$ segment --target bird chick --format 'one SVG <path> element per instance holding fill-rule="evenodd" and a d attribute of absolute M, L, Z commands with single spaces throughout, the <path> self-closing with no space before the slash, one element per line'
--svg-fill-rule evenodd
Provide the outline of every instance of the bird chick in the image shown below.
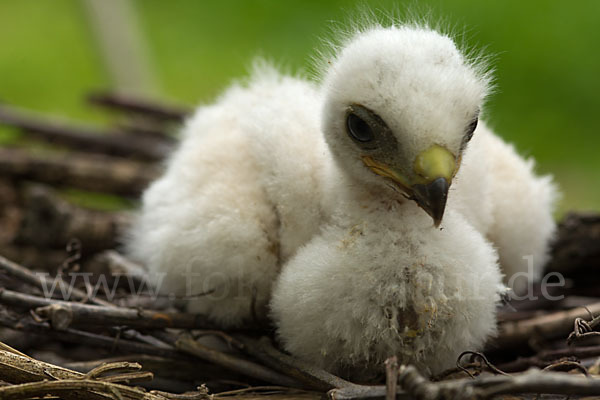
<path fill-rule="evenodd" d="M 129 239 L 130 254 L 144 262 L 152 272 L 164 272 L 163 291 L 182 295 L 200 291 L 210 294 L 187 301 L 188 311 L 203 313 L 225 326 L 237 326 L 269 314 L 277 328 L 278 337 L 287 351 L 326 369 L 349 376 L 366 377 L 382 368 L 382 362 L 392 354 L 433 374 L 452 366 L 459 352 L 479 349 L 496 330 L 495 309 L 509 276 L 532 267 L 532 280 L 537 278 L 547 257 L 548 243 L 555 229 L 551 213 L 556 192 L 549 178 L 534 176 L 532 162 L 521 157 L 477 119 L 492 79 L 482 66 L 468 60 L 449 37 L 424 26 L 405 25 L 388 27 L 374 26 L 355 33 L 332 58 L 320 84 L 280 74 L 265 65 L 256 71 L 248 85 L 233 85 L 215 104 L 200 107 L 184 129 L 182 142 L 167 164 L 166 172 L 144 193 L 143 206 Z"/>

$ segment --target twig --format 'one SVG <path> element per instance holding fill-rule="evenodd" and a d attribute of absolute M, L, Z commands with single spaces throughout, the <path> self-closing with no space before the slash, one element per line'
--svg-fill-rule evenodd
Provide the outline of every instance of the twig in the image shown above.
<path fill-rule="evenodd" d="M 7 259 L 0 255 L 0 270 L 2 270 L 6 273 L 16 278 L 41 290 L 51 286 L 50 278 L 47 278 L 43 275 L 36 274 L 24 267 Z M 86 293 L 76 288 L 72 288 L 71 295 L 74 299 L 81 300 L 86 299 L 94 304 L 110 307 L 114 305 L 100 299 L 89 299 Z M 61 283 L 68 287 L 69 283 L 61 280 Z M 2 294 L 2 288 L 0 288 L 0 297 Z M 59 277 L 55 277 L 54 279 L 62 279 Z"/>
<path fill-rule="evenodd" d="M 128 372 L 134 371 L 138 371 L 143 367 L 138 363 L 133 363 L 125 361 L 124 362 L 106 363 L 94 368 L 88 372 L 84 375 L 83 379 L 94 379 L 108 372 L 114 373 L 123 371 Z"/>
<path fill-rule="evenodd" d="M 239 341 L 225 332 L 218 330 L 197 330 L 193 332 L 192 337 L 195 339 L 205 336 L 214 336 L 219 338 L 225 342 L 230 348 L 235 348 L 239 350 L 244 350 L 244 345 Z"/>
<path fill-rule="evenodd" d="M 561 373 L 549 372 L 543 372 L 536 370 L 532 370 L 519 375 L 514 375 L 507 379 L 503 380 L 498 377 L 489 378 L 489 383 L 484 380 L 478 384 L 481 389 L 479 391 L 481 398 L 490 398 L 502 394 L 536 393 L 545 394 L 573 395 L 586 396 L 596 396 L 600 395 L 600 380 L 590 379 L 580 376 Z"/>
<path fill-rule="evenodd" d="M 61 307 L 71 312 L 73 324 L 122 325 L 138 328 L 158 329 L 163 328 L 200 329 L 219 329 L 202 314 L 190 314 L 141 309 L 137 309 L 91 305 L 44 298 L 16 292 L 0 288 L 0 303 L 23 309 L 37 309 L 36 313 L 42 317 L 51 318 L 51 314 Z"/>
<path fill-rule="evenodd" d="M 165 400 L 164 396 L 145 392 L 141 389 L 104 381 L 63 379 L 63 380 L 27 383 L 5 387 L 0 387 L 0 397 L 4 400 L 20 400 L 35 397 L 42 397 L 48 395 L 57 395 L 69 399 L 81 399 L 81 393 L 85 393 L 85 396 L 90 399 L 102 399 L 145 400 Z M 81 392 L 79 395 L 73 392 Z"/>
<path fill-rule="evenodd" d="M 135 263 L 116 251 L 114 250 L 105 250 L 95 255 L 86 265 L 88 271 L 92 271 L 95 275 L 103 274 L 114 277 L 125 276 L 129 285 L 129 291 L 133 292 L 137 289 L 137 293 L 141 295 L 141 291 L 148 283 L 147 279 L 149 275 L 147 271 L 142 266 Z M 126 299 L 136 300 L 136 305 L 140 299 L 135 299 L 129 296 Z M 153 298 L 151 301 L 155 301 Z"/>
<path fill-rule="evenodd" d="M 523 371 L 531 367 L 543 368 L 551 364 L 557 360 L 566 357 L 576 357 L 579 359 L 591 358 L 600 356 L 600 345 L 595 346 L 579 347 L 571 347 L 560 349 L 543 351 L 533 356 L 527 357 L 520 357 L 513 361 L 501 364 L 498 367 L 504 371 L 511 372 Z"/>
<path fill-rule="evenodd" d="M 283 393 L 290 394 L 297 393 L 301 393 L 305 392 L 304 390 L 280 386 L 252 386 L 250 387 L 217 393 L 213 396 L 217 397 L 227 397 L 236 395 L 241 394 L 256 393 L 260 393 L 264 395 L 268 394 Z"/>
<path fill-rule="evenodd" d="M 374 399 L 385 399 L 387 392 L 386 385 L 371 386 L 355 385 L 332 389 L 327 392 L 328 398 L 332 400 L 351 400 Z M 415 400 L 404 391 L 399 391 L 396 395 L 396 399 L 401 400 Z"/>
<path fill-rule="evenodd" d="M 398 387 L 398 378 L 399 366 L 397 356 L 389 357 L 385 362 L 386 370 L 386 400 L 392 400 L 396 399 Z"/>
<path fill-rule="evenodd" d="M 85 250 L 92 253 L 97 251 L 115 247 L 119 236 L 130 225 L 130 215 L 122 212 L 110 212 L 94 211 L 75 206 L 62 199 L 50 188 L 40 185 L 30 185 L 24 190 L 25 208 L 22 222 L 16 238 L 17 243 L 32 244 L 41 247 L 47 247 L 64 248 L 73 238 L 77 238 L 82 243 Z"/>
<path fill-rule="evenodd" d="M 146 275 L 147 271 L 140 265 L 125 257 L 125 256 L 114 250 L 106 250 L 94 257 L 96 262 L 105 266 L 107 271 L 112 274 L 116 274 L 136 276 Z"/>
<path fill-rule="evenodd" d="M 163 140 L 158 140 L 148 137 L 141 137 L 137 135 L 126 134 L 122 132 L 108 131 L 56 121 L 32 112 L 6 106 L 0 106 L 0 124 L 16 127 L 30 133 L 30 135 L 49 142 L 73 147 L 79 151 L 126 157 L 135 157 L 146 160 L 163 160 L 173 147 Z"/>
<path fill-rule="evenodd" d="M 153 373 L 148 371 L 142 371 L 138 372 L 123 373 L 118 375 L 116 375 L 98 378 L 97 380 L 104 382 L 127 384 L 146 382 L 152 381 L 154 377 Z"/>
<path fill-rule="evenodd" d="M 156 391 L 148 393 L 141 389 L 129 387 L 118 383 L 127 383 L 153 379 L 153 373 L 139 371 L 142 366 L 136 363 L 122 362 L 106 363 L 84 374 L 31 358 L 22 356 L 5 350 L 0 350 L 0 375 L 4 381 L 16 384 L 11 386 L 0 387 L 0 398 L 4 400 L 13 399 L 21 399 L 49 395 L 58 395 L 66 399 L 91 399 L 95 400 L 122 399 L 158 400 L 171 399 L 195 399 L 207 397 L 207 391 L 205 387 L 201 387 L 199 391 L 193 394 L 180 395 Z"/>
<path fill-rule="evenodd" d="M 142 364 L 145 370 L 153 372 L 157 378 L 174 378 L 182 380 L 193 381 L 197 379 L 210 379 L 221 376 L 224 372 L 224 370 L 215 365 L 202 363 L 198 358 L 186 355 L 179 352 L 173 354 L 173 357 L 162 357 L 135 352 L 133 353 L 100 359 L 65 363 L 61 366 L 80 372 L 85 373 L 103 364 L 119 362 L 136 362 Z M 203 375 L 207 374 L 208 378 Z"/>
<path fill-rule="evenodd" d="M 163 397 L 169 400 L 211 400 L 215 397 L 208 394 L 208 389 L 204 385 L 197 388 L 197 392 L 178 394 L 168 393 L 163 391 L 155 390 L 150 391 L 151 394 L 155 394 Z"/>
<path fill-rule="evenodd" d="M 595 314 L 600 314 L 600 302 L 589 305 L 585 308 L 576 308 L 571 310 L 552 313 L 545 315 L 524 320 L 507 322 L 503 323 L 499 326 L 500 333 L 496 339 L 492 342 L 492 346 L 504 349 L 511 348 L 526 344 L 532 336 L 537 335 L 546 338 L 556 338 L 566 336 L 570 333 L 573 322 L 576 318 L 583 318 L 589 315 L 589 311 Z"/>
<path fill-rule="evenodd" d="M 600 316 L 594 317 L 593 318 L 593 314 L 589 322 L 582 318 L 576 318 L 574 322 L 574 328 L 572 333 L 570 333 L 567 339 L 567 344 L 571 345 L 576 342 L 581 342 L 593 338 L 600 338 L 600 332 L 593 330 L 600 326 Z"/>
<path fill-rule="evenodd" d="M 47 379 L 50 375 L 56 379 L 82 379 L 85 375 L 80 373 L 37 360 L 27 356 L 23 356 L 4 350 L 0 350 L 0 375 L 4 381 L 12 383 L 22 383 L 36 380 L 39 381 Z"/>
<path fill-rule="evenodd" d="M 303 383 L 308 387 L 315 390 L 327 391 L 333 388 L 338 388 L 355 385 L 354 383 L 347 381 L 328 372 L 320 369 L 286 354 L 282 353 L 271 345 L 270 338 L 264 337 L 258 340 L 242 335 L 234 336 L 244 344 L 244 350 L 250 355 L 258 359 L 275 370 L 281 371 L 287 375 Z"/>
<path fill-rule="evenodd" d="M 401 366 L 399 380 L 401 386 L 406 392 L 398 392 L 397 399 L 406 399 L 407 395 L 416 400 L 471 399 L 488 399 L 501 394 L 517 394 L 530 393 L 593 396 L 600 395 L 600 380 L 592 379 L 570 374 L 533 370 L 517 375 L 480 376 L 475 379 L 463 379 L 438 382 L 432 382 L 423 377 L 413 366 Z M 335 389 L 328 392 L 329 398 L 337 400 L 354 400 L 368 398 L 383 398 L 386 393 L 386 386 L 361 386 Z"/>
<path fill-rule="evenodd" d="M 565 360 L 566 361 L 562 361 L 548 365 L 542 370 L 549 371 L 570 371 L 576 369 L 583 373 L 584 375 L 588 376 L 588 372 L 584 366 L 577 362 Z"/>
<path fill-rule="evenodd" d="M 183 108 L 156 103 L 131 96 L 127 96 L 118 94 L 104 93 L 97 93 L 89 96 L 89 101 L 93 104 L 99 105 L 117 110 L 140 114 L 163 120 L 179 122 L 183 120 L 191 111 Z"/>
<path fill-rule="evenodd" d="M 61 331 L 57 331 L 51 327 L 49 323 L 45 322 L 34 322 L 28 317 L 21 319 L 17 319 L 9 317 L 4 313 L 0 313 L 0 326 L 19 331 L 41 335 L 46 338 L 69 344 L 83 344 L 89 347 L 98 347 L 114 351 L 127 352 L 139 354 L 145 354 L 180 359 L 189 359 L 173 348 L 165 348 L 138 342 L 122 338 L 116 338 L 98 334 L 70 328 Z"/>
<path fill-rule="evenodd" d="M 148 120 L 138 118 L 127 120 L 128 121 L 117 122 L 117 128 L 128 133 L 133 136 L 137 136 L 148 137 L 165 142 L 172 146 L 176 141 L 175 137 L 168 133 L 168 129 L 163 129 L 161 126 L 157 127 L 156 121 Z"/>
<path fill-rule="evenodd" d="M 492 364 L 483 353 L 479 352 L 471 351 L 463 351 L 458 357 L 456 363 L 457 367 L 461 370 L 465 372 L 472 378 L 475 378 L 470 372 L 461 365 L 461 361 L 464 356 L 468 355 L 472 356 L 472 361 L 475 356 L 480 358 L 485 364 L 488 369 L 492 372 L 496 374 L 505 375 L 509 375 Z"/>
<path fill-rule="evenodd" d="M 197 342 L 190 337 L 182 337 L 176 341 L 177 348 L 187 353 L 192 354 L 202 359 L 224 367 L 236 372 L 270 383 L 277 385 L 291 387 L 299 387 L 298 383 L 294 380 L 288 377 L 263 366 L 231 355 L 220 352 L 202 345 Z"/>
<path fill-rule="evenodd" d="M 6 351 L 12 353 L 26 358 L 30 358 L 30 357 L 23 353 L 2 342 L 0 342 L 0 350 Z"/>
<path fill-rule="evenodd" d="M 112 193 L 127 196 L 138 196 L 158 174 L 158 170 L 156 166 L 150 164 L 98 155 L 84 155 L 80 153 L 69 153 L 68 157 L 56 154 L 34 154 L 26 151 L 14 149 L 0 149 L 0 175 L 7 175 L 13 178 L 31 180 L 64 187 L 73 187 L 85 190 Z"/>

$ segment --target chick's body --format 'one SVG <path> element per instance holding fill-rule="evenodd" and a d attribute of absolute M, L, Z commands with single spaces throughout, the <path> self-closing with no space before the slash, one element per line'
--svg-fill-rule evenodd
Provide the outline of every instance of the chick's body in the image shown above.
<path fill-rule="evenodd" d="M 234 86 L 227 91 L 216 104 L 203 107 L 187 122 L 180 147 L 171 157 L 165 172 L 143 195 L 143 208 L 131 233 L 129 248 L 134 257 L 144 261 L 151 273 L 156 273 L 163 292 L 187 296 L 211 292 L 188 302 L 188 311 L 206 314 L 225 326 L 238 326 L 255 314 L 264 318 L 272 284 L 280 269 L 282 261 L 318 231 L 320 222 L 320 171 L 325 159 L 325 146 L 314 115 L 318 112 L 319 94 L 314 86 L 303 81 L 278 75 L 274 69 L 264 68 L 249 87 Z"/>
<path fill-rule="evenodd" d="M 506 275 L 528 269 L 523 256 L 533 255 L 534 279 L 546 259 L 547 243 L 555 227 L 550 216 L 554 191 L 548 179 L 535 177 L 531 166 L 480 122 L 466 150 L 462 131 L 483 100 L 487 84 L 462 58 L 450 39 L 428 29 L 416 27 L 375 28 L 358 34 L 335 59 L 322 84 L 282 75 L 269 67 L 260 67 L 246 86 L 234 85 L 213 105 L 200 107 L 185 127 L 180 147 L 170 158 L 165 173 L 145 192 L 142 209 L 128 242 L 131 254 L 145 263 L 151 272 L 165 273 L 161 290 L 181 295 L 211 292 L 187 301 L 188 311 L 206 314 L 225 326 L 240 326 L 256 317 L 272 316 L 281 342 L 289 352 L 332 371 L 365 376 L 391 355 L 436 373 L 452 365 L 460 351 L 478 349 L 495 330 L 495 307 L 504 289 L 498 259 Z M 459 168 L 442 179 L 452 181 L 440 230 L 434 227 L 425 201 L 398 191 L 439 184 L 439 177 L 417 176 L 419 155 L 427 154 L 433 143 L 437 153 L 451 154 Z M 350 139 L 345 119 L 352 113 L 363 116 L 377 129 L 376 140 L 398 148 L 381 151 L 368 138 Z M 370 40 L 382 45 L 372 53 L 364 48 Z M 375 109 L 377 118 L 367 115 Z"/>

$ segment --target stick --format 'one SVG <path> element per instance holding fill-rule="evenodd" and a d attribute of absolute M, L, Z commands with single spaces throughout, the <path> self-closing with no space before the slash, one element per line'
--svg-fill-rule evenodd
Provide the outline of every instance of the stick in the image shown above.
<path fill-rule="evenodd" d="M 162 160 L 173 148 L 163 140 L 158 140 L 148 137 L 142 137 L 138 135 L 131 135 L 116 131 L 105 131 L 85 126 L 79 126 L 57 121 L 32 112 L 6 106 L 0 106 L 0 124 L 16 127 L 29 133 L 29 135 L 47 142 L 54 143 L 71 147 L 79 151 L 97 153 L 115 156 L 130 157 L 153 161 Z"/>
<path fill-rule="evenodd" d="M 106 250 L 95 255 L 91 261 L 93 270 L 102 273 L 107 273 L 111 275 L 128 275 L 138 288 L 144 283 L 144 278 L 147 274 L 147 271 L 140 265 L 130 260 L 115 250 Z M 88 270 L 90 267 L 88 263 Z"/>
<path fill-rule="evenodd" d="M 299 386 L 295 380 L 274 371 L 259 364 L 249 361 L 224 353 L 209 348 L 200 344 L 189 337 L 182 337 L 176 341 L 177 348 L 185 352 L 196 356 L 202 359 L 224 367 L 247 376 L 261 380 L 275 385 L 298 388 Z"/>
<path fill-rule="evenodd" d="M 155 121 L 149 121 L 149 122 L 134 120 L 117 123 L 117 128 L 133 136 L 146 137 L 165 142 L 172 147 L 176 142 L 175 137 L 169 134 L 166 130 L 156 126 Z"/>
<path fill-rule="evenodd" d="M 600 328 L 600 316 L 597 316 L 588 321 L 582 318 L 576 318 L 574 322 L 574 327 L 573 332 L 570 333 L 567 339 L 567 344 L 571 345 L 577 342 L 580 343 L 590 339 L 597 342 L 600 337 L 600 331 L 596 328 Z"/>
<path fill-rule="evenodd" d="M 17 384 L 12 386 L 0 387 L 0 398 L 4 400 L 29 398 L 49 394 L 57 394 L 67 399 L 86 399 L 103 400 L 119 398 L 134 399 L 161 400 L 168 398 L 176 398 L 177 395 L 166 393 L 155 395 L 151 392 L 147 393 L 141 389 L 129 387 L 118 383 L 125 383 L 151 380 L 154 375 L 150 372 L 141 372 L 141 364 L 128 362 L 105 363 L 84 374 L 31 358 L 18 355 L 4 350 L 0 350 L 0 375 L 4 381 Z M 205 390 L 198 393 L 207 394 Z M 103 376 L 107 373 L 112 373 L 108 376 Z"/>
<path fill-rule="evenodd" d="M 594 396 L 600 395 L 600 380 L 570 374 L 532 370 L 518 375 L 480 376 L 475 379 L 462 379 L 438 382 L 431 382 L 422 376 L 414 367 L 409 365 L 400 367 L 399 383 L 405 391 L 397 393 L 396 399 L 436 400 L 451 399 L 488 399 L 501 394 L 517 394 L 528 393 Z M 386 394 L 386 386 L 357 386 L 347 387 L 328 391 L 329 398 L 335 400 L 355 400 L 369 398 L 384 398 Z"/>
<path fill-rule="evenodd" d="M 255 357 L 269 366 L 276 370 L 282 371 L 287 375 L 303 383 L 308 387 L 315 390 L 327 391 L 333 388 L 339 388 L 356 385 L 330 373 L 281 352 L 272 346 L 269 338 L 265 337 L 258 340 L 242 335 L 238 335 L 235 337 L 244 344 L 244 350 L 249 354 Z"/>
<path fill-rule="evenodd" d="M 512 376 L 507 379 L 496 379 L 500 377 L 489 378 L 489 382 L 482 381 L 478 385 L 482 387 L 479 391 L 481 398 L 491 398 L 498 395 L 505 394 L 533 393 L 567 395 L 590 396 L 596 396 L 600 395 L 600 380 L 595 379 L 591 379 L 581 376 L 562 373 L 544 372 L 533 370 L 520 375 Z"/>
<path fill-rule="evenodd" d="M 97 155 L 84 155 L 80 153 L 70 153 L 67 158 L 63 155 L 49 154 L 39 155 L 16 149 L 0 149 L 0 175 L 7 175 L 13 178 L 37 181 L 62 187 L 73 187 L 85 190 L 112 193 L 127 196 L 138 196 L 158 174 L 158 170 L 153 165 L 132 161 Z"/>
<path fill-rule="evenodd" d="M 588 305 L 586 308 L 581 307 L 570 310 L 557 312 L 541 316 L 523 320 L 515 321 L 510 321 L 503 323 L 499 326 L 499 335 L 492 343 L 493 348 L 507 349 L 525 345 L 531 337 L 538 335 L 544 338 L 554 338 L 565 337 L 571 332 L 575 318 L 584 318 L 589 317 L 590 312 L 595 315 L 600 314 L 600 302 Z"/>
<path fill-rule="evenodd" d="M 387 359 L 385 363 L 386 367 L 386 400 L 393 400 L 396 398 L 398 389 L 398 376 L 399 366 L 397 357 L 394 356 Z"/>
<path fill-rule="evenodd" d="M 193 329 L 219 329 L 205 317 L 200 314 L 191 314 L 141 309 L 135 309 L 110 306 L 91 305 L 39 297 L 16 292 L 0 288 L 0 302 L 21 309 L 37 309 L 36 313 L 42 317 L 52 318 L 52 313 L 66 311 L 70 313 L 73 324 L 88 325 L 123 325 L 135 328 L 155 329 L 168 328 Z"/>
<path fill-rule="evenodd" d="M 387 389 L 385 385 L 370 386 L 356 385 L 333 389 L 327 392 L 328 398 L 332 400 L 350 400 L 373 399 L 386 399 Z M 396 399 L 401 400 L 414 400 L 414 398 L 410 396 L 403 391 L 398 391 L 396 394 Z"/>
<path fill-rule="evenodd" d="M 89 347 L 97 347 L 115 351 L 143 354 L 165 357 L 172 359 L 189 359 L 182 354 L 171 348 L 163 348 L 122 338 L 116 338 L 70 328 L 60 331 L 55 330 L 46 322 L 35 322 L 28 318 L 16 319 L 9 317 L 0 312 L 0 326 L 19 331 L 40 335 L 44 337 L 64 343 L 73 344 L 82 344 Z"/>
<path fill-rule="evenodd" d="M 133 354 L 123 355 L 103 359 L 73 362 L 66 363 L 62 366 L 76 371 L 85 373 L 105 363 L 109 363 L 127 361 L 136 361 L 143 365 L 145 370 L 153 372 L 156 378 L 163 379 L 177 379 L 180 381 L 190 381 L 210 379 L 214 379 L 223 376 L 227 371 L 213 364 L 204 363 L 197 358 L 179 353 L 178 358 L 168 357 L 160 357 L 153 355 L 137 353 Z"/>
<path fill-rule="evenodd" d="M 44 289 L 53 286 L 51 280 L 60 280 L 59 284 L 63 284 L 65 288 L 71 285 L 59 277 L 49 278 L 43 275 L 36 274 L 24 267 L 9 260 L 2 256 L 0 256 L 0 270 L 4 271 L 9 275 L 14 277 L 43 291 Z M 71 296 L 78 300 L 86 300 L 99 306 L 114 307 L 112 304 L 101 299 L 97 298 L 89 298 L 86 292 L 73 287 L 71 290 Z M 2 296 L 3 289 L 0 287 L 0 296 Z M 32 296 L 27 296 L 33 299 L 37 299 Z"/>
<path fill-rule="evenodd" d="M 33 185 L 26 188 L 24 193 L 25 201 L 25 210 L 21 226 L 17 234 L 16 241 L 23 244 L 32 244 L 39 247 L 46 247 L 63 248 L 71 239 L 76 238 L 81 242 L 86 252 L 94 252 L 115 247 L 119 236 L 130 224 L 130 215 L 123 212 L 108 212 L 94 211 L 75 206 L 60 198 L 52 189 L 39 185 Z"/>
<path fill-rule="evenodd" d="M 67 399 L 95 399 L 152 400 L 165 400 L 165 397 L 145 392 L 141 389 L 137 388 L 132 388 L 124 385 L 108 382 L 83 379 L 65 379 L 63 380 L 27 383 L 0 388 L 0 397 L 4 400 L 20 400 L 35 397 L 43 397 L 47 395 L 58 395 Z"/>
<path fill-rule="evenodd" d="M 51 378 L 54 379 L 80 379 L 84 377 L 84 374 L 33 359 L 29 357 L 23 356 L 4 350 L 0 350 L 0 375 L 4 381 L 11 383 L 21 383 L 33 381 L 39 381 Z"/>
<path fill-rule="evenodd" d="M 88 100 L 93 104 L 117 110 L 130 112 L 168 121 L 172 121 L 179 122 L 183 121 L 186 116 L 190 114 L 189 110 L 179 107 L 173 106 L 169 106 L 130 96 L 107 93 L 97 93 L 89 96 Z"/>

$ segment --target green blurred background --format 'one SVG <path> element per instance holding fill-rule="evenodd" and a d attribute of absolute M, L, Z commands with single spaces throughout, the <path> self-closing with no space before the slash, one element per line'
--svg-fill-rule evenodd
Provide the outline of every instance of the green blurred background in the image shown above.
<path fill-rule="evenodd" d="M 322 48 L 322 39 L 332 36 L 332 27 L 344 22 L 361 6 L 387 12 L 409 8 L 428 12 L 435 21 L 441 17 L 451 25 L 466 29 L 467 42 L 494 54 L 498 89 L 488 103 L 487 120 L 501 136 L 515 143 L 521 153 L 538 159 L 538 171 L 555 175 L 563 193 L 560 213 L 570 209 L 600 210 L 600 137 L 598 130 L 600 83 L 600 0 L 565 1 L 481 0 L 375 1 L 307 0 L 204 1 L 198 0 L 131 0 L 145 49 L 145 56 L 152 79 L 145 91 L 153 97 L 191 105 L 210 101 L 236 77 L 243 77 L 254 55 L 265 56 L 294 71 L 310 70 L 314 48 Z M 111 88 L 115 86 L 89 21 L 90 16 L 84 0 L 0 0 L 0 101 L 75 119 L 105 123 L 106 115 L 86 105 L 83 99 L 90 90 Z M 13 132 L 1 127 L 0 140 L 8 140 Z"/>

